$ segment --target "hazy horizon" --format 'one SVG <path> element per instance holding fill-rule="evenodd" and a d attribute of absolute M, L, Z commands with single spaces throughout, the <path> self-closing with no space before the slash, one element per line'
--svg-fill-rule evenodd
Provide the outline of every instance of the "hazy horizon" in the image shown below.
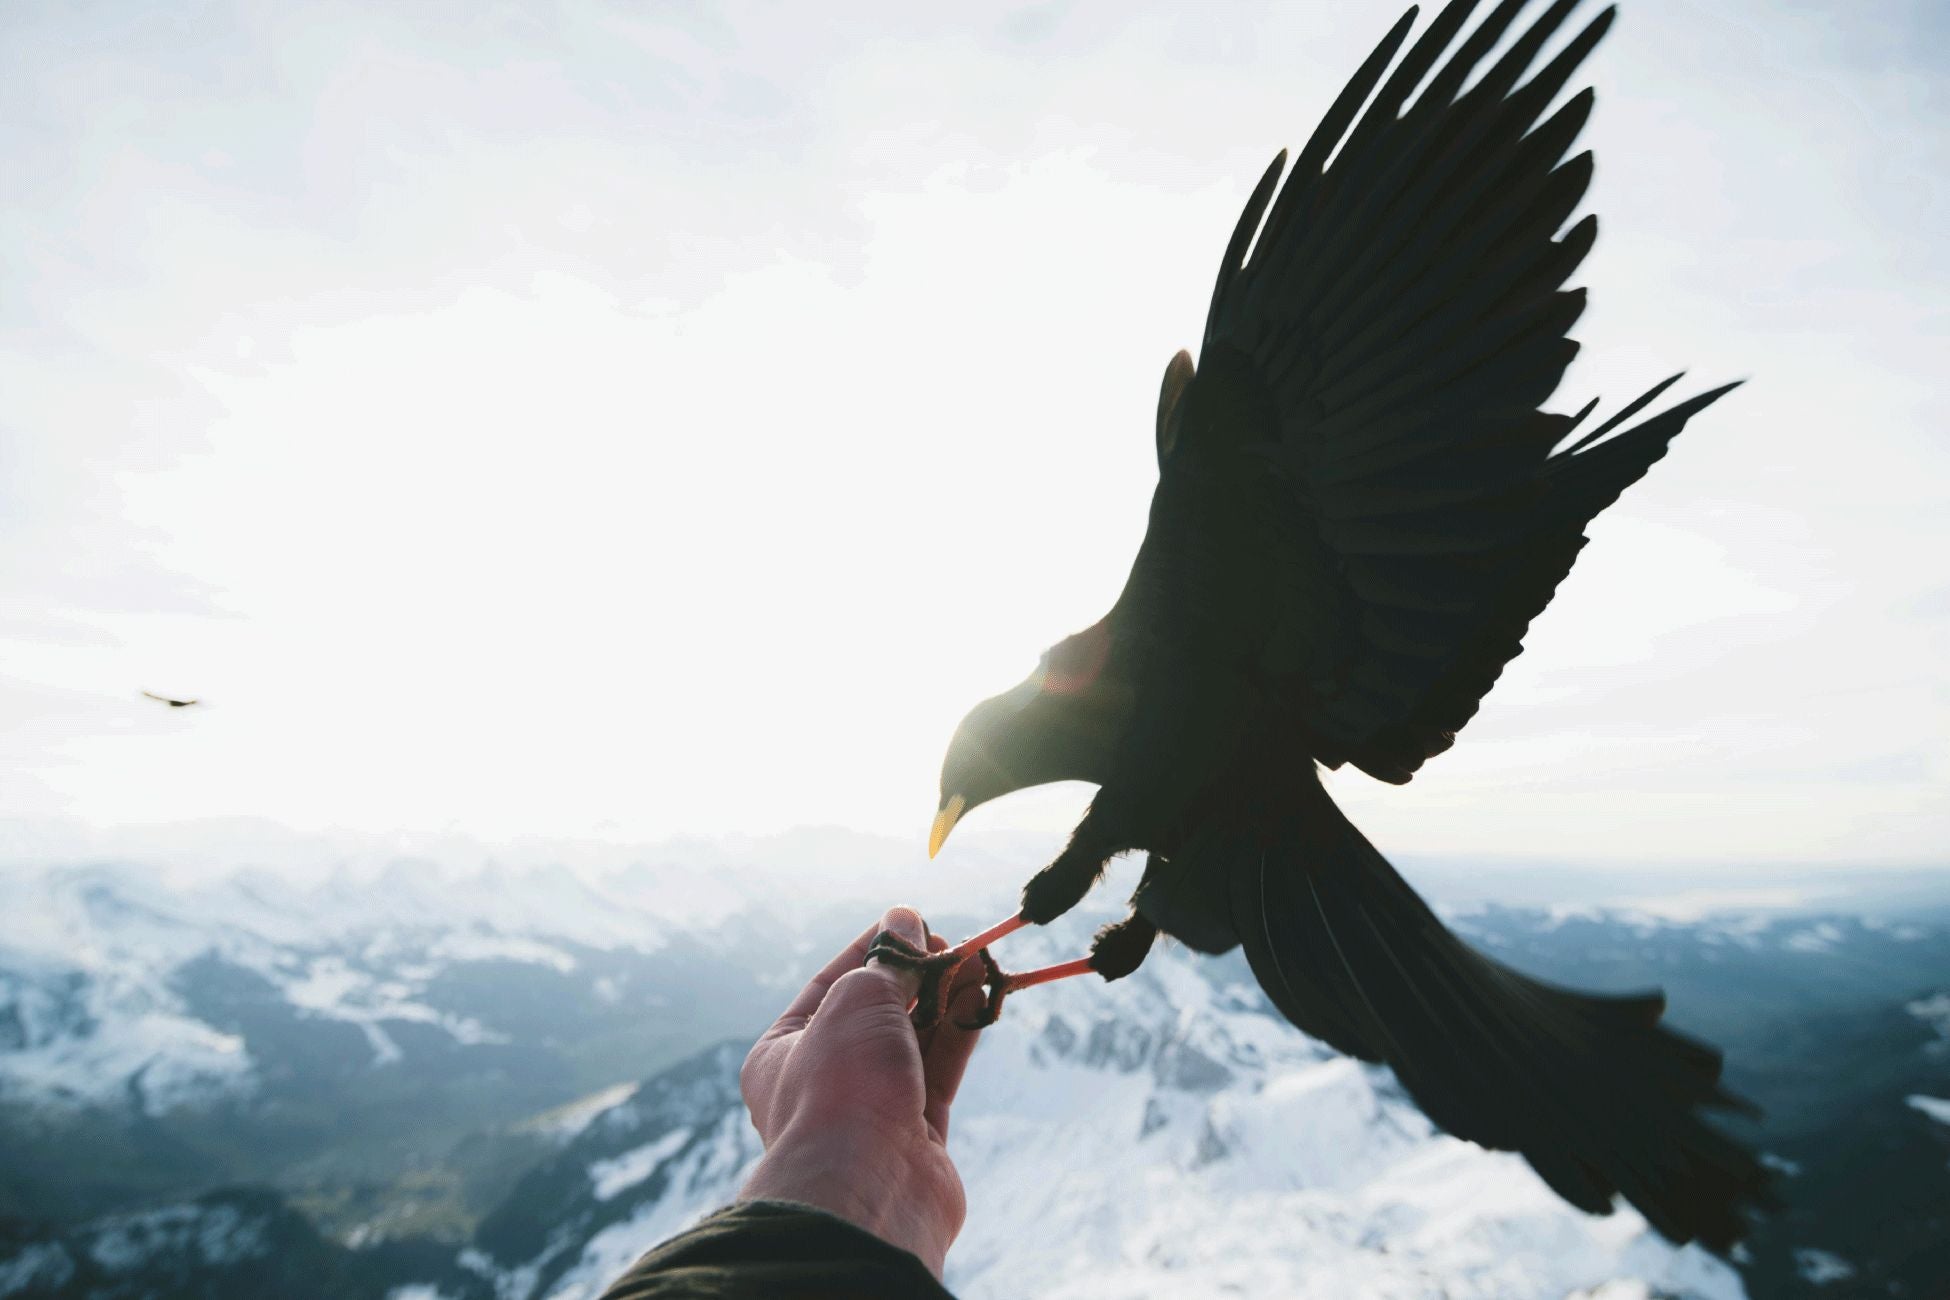
<path fill-rule="evenodd" d="M 958 837 L 931 863 L 914 838 L 814 824 L 753 835 L 675 836 L 655 841 L 533 836 L 495 842 L 459 832 L 381 835 L 340 830 L 304 833 L 260 819 L 232 818 L 151 827 L 91 828 L 69 823 L 0 823 L 0 882 L 106 869 L 121 879 L 129 870 L 171 891 L 217 886 L 266 873 L 305 890 L 340 882 L 359 888 L 401 872 L 455 889 L 480 880 L 524 881 L 549 876 L 601 890 L 623 883 L 632 897 L 678 890 L 667 911 L 680 920 L 697 908 L 716 916 L 793 897 L 872 911 L 898 902 L 979 925 L 1012 909 L 1023 876 L 1057 847 L 1059 836 L 1036 830 L 987 829 Z M 1890 918 L 1950 913 L 1950 862 L 1848 864 L 1684 861 L 1641 862 L 1599 855 L 1555 859 L 1523 854 L 1392 853 L 1403 876 L 1432 902 L 1447 909 L 1489 905 L 1573 912 L 1597 907 L 1685 922 L 1715 916 L 1836 913 Z M 1137 882 L 1142 854 L 1115 859 L 1090 907 L 1114 913 Z M 799 889 L 809 878 L 818 881 L 816 895 Z"/>
<path fill-rule="evenodd" d="M 941 753 L 960 713 L 1108 607 L 1136 547 L 1154 475 L 1149 421 L 1164 360 L 1196 341 L 1218 256 L 1250 185 L 1274 150 L 1295 145 L 1402 4 L 1028 5 L 951 12 L 881 4 L 837 13 L 696 4 L 647 14 L 598 0 L 476 8 L 215 1 L 172 10 L 16 8 L 0 21 L 0 133 L 15 174 L 0 226 L 14 252 L 0 284 L 0 837 L 255 818 L 296 832 L 657 843 L 835 825 L 912 840 L 918 873 Z M 1576 280 L 1592 294 L 1557 410 L 1601 394 L 1605 411 L 1682 367 L 1679 395 L 1745 376 L 1594 529 L 1593 544 L 1459 744 L 1399 791 L 1347 772 L 1329 788 L 1396 859 L 1939 866 L 1950 820 L 1950 580 L 1926 556 L 1950 554 L 1949 460 L 1933 401 L 1945 336 L 1941 16 L 1920 4 L 1801 8 L 1630 0 L 1577 86 L 1595 85 L 1597 248 Z M 956 834 L 1022 832 L 1051 849 L 1087 796 L 1070 785 L 997 801 Z M 189 711 L 143 701 L 143 688 L 202 697 Z"/>

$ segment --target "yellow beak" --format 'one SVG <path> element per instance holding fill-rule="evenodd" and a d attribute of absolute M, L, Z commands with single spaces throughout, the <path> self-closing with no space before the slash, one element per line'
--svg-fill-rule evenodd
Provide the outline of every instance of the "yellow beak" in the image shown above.
<path fill-rule="evenodd" d="M 931 860 L 935 857 L 965 809 L 967 800 L 958 794 L 950 797 L 937 814 L 931 828 L 928 853 Z"/>

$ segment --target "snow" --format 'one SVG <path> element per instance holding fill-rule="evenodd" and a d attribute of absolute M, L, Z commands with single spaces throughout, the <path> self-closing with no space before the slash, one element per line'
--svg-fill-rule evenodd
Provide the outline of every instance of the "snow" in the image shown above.
<path fill-rule="evenodd" d="M 1950 1127 L 1950 1101 L 1925 1095 L 1911 1095 L 1906 1098 L 1907 1104 L 1937 1122 Z"/>
<path fill-rule="evenodd" d="M 1784 940 L 1783 945 L 1788 950 L 1811 954 L 1822 954 L 1834 951 L 1844 941 L 1844 935 L 1840 928 L 1831 922 L 1824 921 L 1793 933 Z"/>
<path fill-rule="evenodd" d="M 0 1098 L 57 1106 L 113 1103 L 134 1095 L 145 1114 L 155 1115 L 201 1103 L 217 1095 L 249 1091 L 255 1079 L 242 1040 L 182 1014 L 167 996 L 114 981 L 85 989 L 88 1021 L 76 1033 L 32 1037 L 25 1049 L 0 1053 Z"/>
<path fill-rule="evenodd" d="M 594 1300 L 645 1251 L 729 1202 L 744 1174 L 763 1149 L 741 1106 L 729 1111 L 673 1162 L 661 1196 L 638 1206 L 630 1218 L 601 1229 L 583 1246 L 574 1265 L 557 1280 L 546 1300 Z"/>
<path fill-rule="evenodd" d="M 1751 913 L 1805 908 L 1819 896 L 1819 892 L 1796 886 L 1708 886 L 1652 895 L 1636 895 L 1617 900 L 1616 907 L 1641 912 L 1664 921 L 1694 923 L 1727 913 Z"/>
<path fill-rule="evenodd" d="M 620 1156 L 590 1165 L 588 1172 L 596 1200 L 605 1201 L 649 1178 L 664 1161 L 683 1147 L 690 1136 L 690 1130 L 679 1127 L 654 1141 L 633 1149 Z"/>
<path fill-rule="evenodd" d="M 1823 1250 L 1811 1248 L 1801 1248 L 1793 1252 L 1797 1272 L 1804 1281 L 1819 1287 L 1849 1280 L 1857 1274 L 1855 1267 L 1839 1255 Z"/>
<path fill-rule="evenodd" d="M 1926 1054 L 1941 1055 L 1950 1051 L 1950 992 L 1940 992 L 1928 997 L 1914 1000 L 1906 1004 L 1906 1011 L 1929 1026 L 1935 1035 L 1934 1039 L 1925 1046 Z"/>
<path fill-rule="evenodd" d="M 964 1300 L 1036 1295 L 1072 1298 L 1234 1292 L 1263 1295 L 1731 1300 L 1743 1294 L 1735 1271 L 1697 1248 L 1673 1249 L 1628 1208 L 1597 1219 L 1566 1206 L 1519 1160 L 1444 1136 L 1403 1096 L 1390 1073 L 1338 1056 L 1274 1016 L 1239 960 L 1205 961 L 1167 944 L 1128 980 L 1067 982 L 1015 998 L 974 1059 L 957 1105 L 950 1149 L 967 1185 L 970 1213 L 946 1282 Z M 544 873 L 483 875 L 468 887 L 404 867 L 363 882 L 339 875 L 306 887 L 242 875 L 175 895 L 127 872 L 94 868 L 0 881 L 0 1010 L 15 1008 L 20 1044 L 0 1044 L 0 1087 L 47 1099 L 122 1096 L 133 1082 L 151 1113 L 252 1086 L 252 1067 L 240 1041 L 190 1017 L 172 989 L 172 974 L 206 953 L 261 975 L 303 1014 L 358 1026 L 379 1069 L 401 1058 L 388 1023 L 433 1024 L 460 1041 L 497 1041 L 496 1026 L 435 1011 L 424 989 L 456 960 L 507 960 L 585 979 L 591 950 L 661 945 L 678 923 L 651 910 L 662 871 L 594 885 Z M 585 1161 L 593 1235 L 558 1237 L 543 1254 L 505 1270 L 476 1250 L 457 1261 L 522 1300 L 560 1267 L 546 1291 L 559 1300 L 594 1298 L 647 1248 L 729 1201 L 762 1148 L 738 1099 L 735 1048 L 638 1086 L 624 1083 L 528 1122 Z M 130 1260 L 146 1236 L 175 1234 L 204 1252 L 247 1252 L 262 1245 L 249 1223 L 188 1222 L 178 1207 L 125 1218 L 92 1244 L 96 1261 Z M 1082 915 L 1012 938 L 1009 962 L 1023 968 L 1075 955 L 1103 915 Z M 1909 1008 L 1950 1039 L 1950 993 Z M 1789 934 L 1826 952 L 1842 934 L 1825 923 Z M 0 1263 L 0 1283 L 29 1267 L 19 1254 Z M 394 1300 L 434 1300 L 435 1290 L 396 1290 Z"/>
<path fill-rule="evenodd" d="M 1116 986 L 1057 985 L 1043 1003 L 1019 998 L 975 1059 L 958 1104 L 951 1147 L 969 1190 L 970 1221 L 949 1262 L 948 1286 L 967 1300 L 1020 1295 L 1023 1277 L 1035 1277 L 1037 1295 L 1075 1298 L 1232 1291 L 1285 1296 L 1561 1296 L 1624 1279 L 1646 1282 L 1669 1294 L 1721 1298 L 1742 1294 L 1736 1274 L 1703 1252 L 1667 1247 L 1630 1211 L 1595 1220 L 1565 1206 L 1521 1161 L 1443 1136 L 1394 1089 L 1390 1075 L 1323 1051 L 1253 1006 L 1241 1007 L 1205 981 L 1184 954 L 1171 951 Z M 1232 1076 L 1209 1093 L 1172 1088 L 1157 1067 L 1175 1044 L 1193 1043 Z M 1137 1059 L 1102 1047 L 1152 1043 Z"/>
<path fill-rule="evenodd" d="M 160 906 L 139 887 L 124 892 L 101 870 L 68 873 L 57 881 L 0 877 L 0 1015 L 15 1025 L 9 1041 L 0 1044 L 0 1098 L 61 1106 L 116 1102 L 132 1096 L 149 1115 L 250 1088 L 254 1076 L 241 1040 L 189 1016 L 163 975 L 206 945 L 190 922 Z"/>
<path fill-rule="evenodd" d="M 315 1016 L 352 1023 L 362 1030 L 372 1051 L 375 1068 L 403 1060 L 403 1052 L 382 1027 L 385 1020 L 436 1024 L 460 1044 L 505 1043 L 509 1038 L 471 1018 L 442 1013 L 411 1000 L 412 987 L 397 980 L 382 980 L 369 972 L 353 969 L 341 956 L 327 955 L 313 960 L 298 979 L 283 975 L 279 966 L 284 995 L 296 1007 Z"/>
<path fill-rule="evenodd" d="M 261 871 L 243 871 L 177 888 L 158 870 L 103 865 L 0 873 L 0 1098 L 61 1107 L 119 1104 L 133 1095 L 150 1115 L 249 1093 L 257 1082 L 242 1040 L 193 1017 L 175 988 L 180 971 L 208 956 L 261 975 L 305 1015 L 352 1024 L 364 1035 L 374 1069 L 398 1063 L 405 1053 L 386 1024 L 404 1021 L 436 1026 L 461 1045 L 505 1043 L 508 1035 L 478 1019 L 439 1012 L 419 997 L 426 985 L 455 963 L 511 960 L 571 974 L 580 965 L 573 948 L 625 948 L 648 952 L 661 946 L 670 921 L 656 914 L 658 876 L 622 880 L 611 889 L 551 869 L 515 873 L 493 867 L 459 879 L 425 865 L 399 863 L 365 878 L 341 872 L 302 885 Z"/>
<path fill-rule="evenodd" d="M 59 1291 L 73 1275 L 76 1265 L 65 1249 L 57 1243 L 28 1244 L 10 1258 L 0 1258 L 0 1298 L 28 1292 L 45 1295 Z"/>
<path fill-rule="evenodd" d="M 531 1118 L 515 1126 L 516 1131 L 529 1133 L 548 1138 L 558 1144 L 565 1144 L 584 1131 L 594 1119 L 629 1099 L 637 1091 L 638 1083 L 628 1082 L 609 1087 Z"/>
<path fill-rule="evenodd" d="M 1931 937 L 1931 931 L 1926 927 L 1905 921 L 1897 921 L 1880 917 L 1866 916 L 1860 919 L 1865 928 L 1881 933 L 1898 942 L 1911 943 L 1924 941 Z"/>
<path fill-rule="evenodd" d="M 261 1220 L 248 1219 L 233 1206 L 176 1205 L 159 1209 L 115 1216 L 100 1222 L 88 1253 L 97 1265 L 112 1273 L 138 1270 L 157 1253 L 187 1253 L 192 1250 L 199 1261 L 206 1266 L 222 1266 L 266 1254 L 270 1250 Z"/>
<path fill-rule="evenodd" d="M 1231 971 L 1169 948 L 1124 982 L 1059 984 L 1016 999 L 975 1056 L 958 1101 L 949 1146 L 968 1191 L 969 1221 L 949 1260 L 946 1285 L 964 1300 L 1000 1300 L 1032 1292 L 1059 1300 L 1189 1294 L 1428 1297 L 1734 1300 L 1744 1294 L 1737 1273 L 1704 1251 L 1667 1245 L 1629 1208 L 1598 1219 L 1565 1206 L 1516 1156 L 1492 1153 L 1443 1135 L 1401 1095 L 1390 1074 L 1332 1054 L 1269 1015 L 1262 998 Z M 653 1082 L 585 1131 L 585 1143 L 614 1130 L 616 1145 L 590 1167 L 593 1198 L 627 1212 L 590 1237 L 546 1293 L 553 1300 L 591 1300 L 647 1249 L 731 1200 L 760 1145 L 735 1097 L 735 1054 L 724 1059 L 718 1115 L 643 1143 Z M 1011 961 L 1037 965 L 1080 943 L 1094 917 L 1021 937 Z M 502 1278 L 541 1277 L 540 1259 Z"/>
<path fill-rule="evenodd" d="M 474 931 L 443 936 L 429 951 L 431 955 L 444 961 L 481 961 L 495 959 L 547 966 L 565 974 L 572 972 L 577 966 L 576 958 L 558 948 L 529 938 Z"/>

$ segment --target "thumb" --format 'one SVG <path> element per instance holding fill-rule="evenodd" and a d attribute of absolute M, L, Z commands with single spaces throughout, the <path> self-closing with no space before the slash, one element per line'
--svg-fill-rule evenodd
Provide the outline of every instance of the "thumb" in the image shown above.
<path fill-rule="evenodd" d="M 881 932 L 897 939 L 919 957 L 929 952 L 926 924 L 918 912 L 908 906 L 896 906 L 885 913 L 880 924 Z M 871 951 L 865 964 L 869 969 L 885 972 L 899 989 L 904 999 L 910 1000 L 917 994 L 921 981 L 920 972 L 910 965 L 890 963 L 883 960 L 879 954 Z M 876 935 L 875 944 L 882 941 L 880 935 Z"/>

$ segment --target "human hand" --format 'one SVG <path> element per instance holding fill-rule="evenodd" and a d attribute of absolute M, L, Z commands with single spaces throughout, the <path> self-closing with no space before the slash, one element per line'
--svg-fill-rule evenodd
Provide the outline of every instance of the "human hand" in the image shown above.
<path fill-rule="evenodd" d="M 891 929 L 916 949 L 943 950 L 948 941 L 929 933 L 918 913 L 896 906 L 821 970 L 752 1049 L 741 1071 L 741 1091 L 766 1150 L 742 1189 L 739 1198 L 799 1201 L 833 1213 L 916 1255 L 938 1277 L 967 1212 L 963 1185 L 945 1149 L 949 1111 L 980 1032 L 959 1027 L 983 1005 L 980 962 L 967 962 L 955 978 L 947 1016 L 929 1030 L 916 1032 L 908 1013 L 920 982 L 918 972 L 863 962 L 875 934 Z"/>

